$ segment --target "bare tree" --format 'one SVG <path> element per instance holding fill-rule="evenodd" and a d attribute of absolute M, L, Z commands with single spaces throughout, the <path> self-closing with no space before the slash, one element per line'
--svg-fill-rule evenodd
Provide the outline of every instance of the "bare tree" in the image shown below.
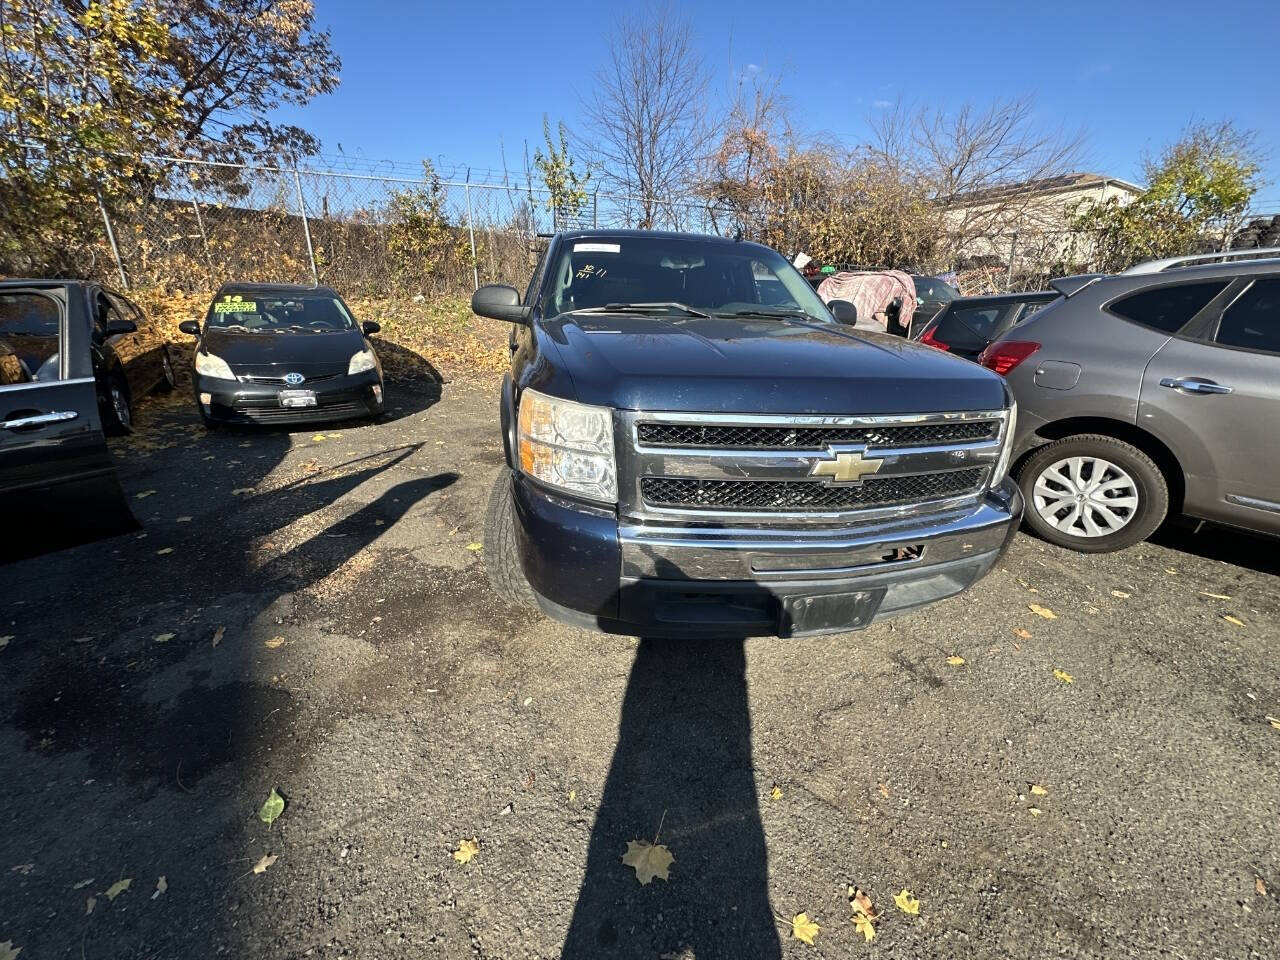
<path fill-rule="evenodd" d="M 1082 156 L 1082 137 L 1057 130 L 1045 130 L 1035 122 L 1034 101 L 1025 97 L 994 103 L 982 109 L 967 104 L 954 111 L 924 107 L 912 110 L 900 104 L 873 119 L 873 151 L 885 166 L 917 181 L 927 196 L 946 213 L 941 222 L 952 255 L 963 255 L 979 238 L 1009 235 L 1020 230 L 1041 231 L 1065 226 L 1064 212 L 1044 202 L 1044 188 L 1076 169 Z"/>
<path fill-rule="evenodd" d="M 689 24 L 664 8 L 643 19 L 623 19 L 610 38 L 611 55 L 607 66 L 597 75 L 594 95 L 583 105 L 593 134 L 589 145 L 602 179 L 614 188 L 637 199 L 639 227 L 648 228 L 673 220 L 671 201 L 687 195 L 710 137 L 705 104 L 708 84 L 703 62 L 693 48 Z"/>

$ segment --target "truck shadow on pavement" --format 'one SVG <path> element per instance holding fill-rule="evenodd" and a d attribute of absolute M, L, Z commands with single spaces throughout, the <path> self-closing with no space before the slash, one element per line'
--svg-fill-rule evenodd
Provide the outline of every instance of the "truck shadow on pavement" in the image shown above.
<path fill-rule="evenodd" d="M 772 958 L 780 956 L 780 945 L 768 894 L 768 861 L 753 765 L 743 640 L 640 640 L 622 704 L 618 740 L 589 842 L 586 871 L 562 953 L 566 960 L 618 957 Z M 633 839 L 663 844 L 674 857 L 667 882 L 658 878 L 642 886 L 621 859 Z"/>

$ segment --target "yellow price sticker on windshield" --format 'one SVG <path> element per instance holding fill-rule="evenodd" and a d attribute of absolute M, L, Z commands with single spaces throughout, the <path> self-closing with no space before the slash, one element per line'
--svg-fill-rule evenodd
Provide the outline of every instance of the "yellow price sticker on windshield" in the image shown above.
<path fill-rule="evenodd" d="M 214 303 L 214 310 L 215 314 L 237 313 L 241 312 L 252 313 L 258 313 L 256 301 L 244 301 L 239 295 L 233 296 L 227 295 L 222 301 Z"/>

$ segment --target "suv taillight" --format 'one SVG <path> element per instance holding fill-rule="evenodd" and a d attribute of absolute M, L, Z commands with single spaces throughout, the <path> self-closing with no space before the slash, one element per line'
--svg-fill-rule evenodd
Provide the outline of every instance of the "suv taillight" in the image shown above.
<path fill-rule="evenodd" d="M 943 342 L 935 337 L 936 327 L 928 330 L 921 336 L 920 341 L 921 343 L 946 351 L 950 350 L 949 344 Z"/>
<path fill-rule="evenodd" d="M 1012 341 L 998 341 L 989 345 L 983 350 L 978 359 L 979 363 L 1003 376 L 1007 374 L 1022 362 L 1041 348 L 1039 342 L 1010 340 Z"/>

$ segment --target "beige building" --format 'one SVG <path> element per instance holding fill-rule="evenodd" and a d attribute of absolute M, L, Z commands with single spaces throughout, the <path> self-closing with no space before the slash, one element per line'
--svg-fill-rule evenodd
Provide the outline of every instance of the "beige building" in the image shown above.
<path fill-rule="evenodd" d="M 1090 252 L 1088 238 L 1073 234 L 1066 227 L 1068 218 L 1075 207 L 1085 200 L 1104 202 L 1111 199 L 1126 203 L 1142 192 L 1142 187 L 1127 181 L 1094 173 L 1082 172 L 974 192 L 953 202 L 946 211 L 945 218 L 949 228 L 958 240 L 961 259 L 993 266 L 1013 264 L 1015 268 L 1026 263 L 1066 259 L 1088 261 Z"/>

